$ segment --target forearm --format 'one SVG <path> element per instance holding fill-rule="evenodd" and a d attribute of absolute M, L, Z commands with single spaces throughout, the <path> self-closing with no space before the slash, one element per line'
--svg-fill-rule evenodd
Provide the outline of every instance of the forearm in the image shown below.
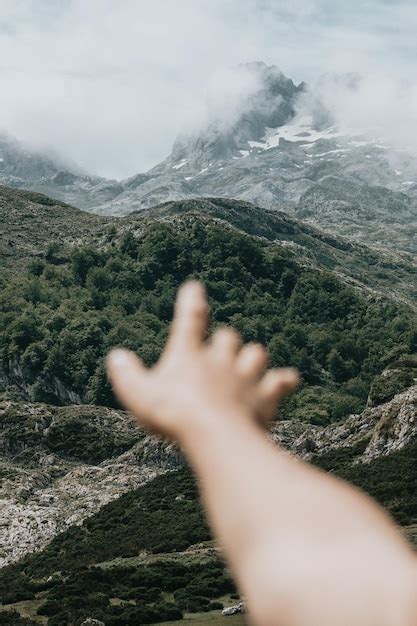
<path fill-rule="evenodd" d="M 200 420 L 195 431 L 191 429 L 185 433 L 181 443 L 199 481 L 203 500 L 208 512 L 212 526 L 223 547 L 233 555 L 233 560 L 237 561 L 251 545 L 256 544 L 270 532 L 275 533 L 282 524 L 282 520 L 276 518 L 277 508 L 275 500 L 280 491 L 291 491 L 291 484 L 295 481 L 294 472 L 298 463 L 286 453 L 279 453 L 276 447 L 268 441 L 261 429 L 254 422 L 236 415 L 230 416 L 225 415 L 223 421 L 206 419 L 206 426 L 202 428 Z"/>
<path fill-rule="evenodd" d="M 188 431 L 182 442 L 186 453 L 198 477 L 203 498 L 212 526 L 243 592 L 247 597 L 252 611 L 259 623 L 310 626 L 334 626 L 345 623 L 340 615 L 340 603 L 347 602 L 345 614 L 350 626 L 355 616 L 349 613 L 355 592 L 361 596 L 360 571 L 365 577 L 363 584 L 369 587 L 368 600 L 371 604 L 372 582 L 376 582 L 377 596 L 387 587 L 383 598 L 376 597 L 374 605 L 381 608 L 382 624 L 413 624 L 406 614 L 413 609 L 406 605 L 411 592 L 413 571 L 412 558 L 392 523 L 377 505 L 357 491 L 298 461 L 272 444 L 258 426 L 246 419 L 226 415 L 223 420 L 200 420 L 199 432 Z M 399 603 L 398 609 L 404 612 L 400 621 L 383 609 L 384 599 Z M 335 578 L 340 588 L 334 591 L 335 609 L 339 617 L 337 622 L 328 595 Z M 354 583 L 352 588 L 342 580 L 351 567 Z M 294 610 L 301 595 L 304 599 L 301 615 Z M 358 616 L 368 608 L 359 604 L 356 608 Z M 270 621 L 278 610 L 283 621 Z M 371 615 L 362 625 L 375 624 Z M 323 612 L 324 606 L 328 612 L 326 617 Z"/>

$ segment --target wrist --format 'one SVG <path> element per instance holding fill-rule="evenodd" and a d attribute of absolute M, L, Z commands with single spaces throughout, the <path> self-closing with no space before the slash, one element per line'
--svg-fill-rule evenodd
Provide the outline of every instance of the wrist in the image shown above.
<path fill-rule="evenodd" d="M 213 408 L 196 411 L 187 421 L 185 426 L 178 435 L 178 440 L 180 444 L 187 456 L 192 457 L 195 452 L 198 454 L 202 449 L 216 444 L 221 440 L 223 444 L 231 446 L 236 437 L 246 436 L 244 437 L 252 436 L 261 430 L 257 424 L 253 415 L 246 408 L 221 408 L 217 409 Z"/>

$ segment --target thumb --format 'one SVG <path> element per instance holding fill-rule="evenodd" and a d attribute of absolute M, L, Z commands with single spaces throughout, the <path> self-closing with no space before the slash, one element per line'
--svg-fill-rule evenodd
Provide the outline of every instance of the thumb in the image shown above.
<path fill-rule="evenodd" d="M 153 404 L 151 396 L 151 386 L 149 383 L 149 373 L 142 362 L 133 352 L 122 349 L 114 349 L 108 355 L 106 361 L 106 367 L 109 379 L 116 395 L 120 402 L 124 406 L 138 418 L 146 418 Z"/>

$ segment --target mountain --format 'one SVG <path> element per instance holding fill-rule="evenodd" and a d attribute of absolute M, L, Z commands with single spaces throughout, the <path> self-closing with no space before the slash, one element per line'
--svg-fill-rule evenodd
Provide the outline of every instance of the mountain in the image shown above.
<path fill-rule="evenodd" d="M 238 113 L 236 119 L 225 120 L 214 118 L 198 135 L 189 137 L 185 136 L 177 138 L 174 144 L 172 153 L 162 164 L 150 171 L 157 174 L 171 169 L 180 170 L 186 165 L 196 171 L 215 162 L 242 156 L 242 150 L 248 147 L 248 142 L 256 140 L 261 141 L 266 128 L 272 128 L 281 127 L 289 123 L 295 116 L 298 97 L 304 93 L 306 86 L 303 82 L 297 86 L 289 79 L 275 66 L 268 67 L 263 63 L 250 63 L 239 67 L 256 80 L 256 89 L 248 95 L 243 96 L 238 108 Z"/>
<path fill-rule="evenodd" d="M 83 208 L 97 204 L 105 203 L 123 191 L 123 187 L 119 183 L 95 176 L 86 175 L 79 167 L 68 163 L 57 155 L 46 154 L 41 151 L 37 151 L 22 144 L 15 138 L 4 133 L 0 133 L 0 184 L 17 188 L 43 192 L 58 200 L 71 203 Z"/>
<path fill-rule="evenodd" d="M 396 148 L 370 129 L 350 129 L 338 127 L 321 96 L 304 83 L 296 85 L 274 66 L 254 62 L 243 67 L 253 80 L 254 88 L 250 94 L 242 97 L 234 117 L 226 121 L 217 114 L 194 135 L 177 137 L 170 156 L 150 170 L 121 181 L 114 181 L 83 175 L 58 166 L 33 155 L 36 166 L 30 165 L 32 156 L 21 149 L 11 154 L 7 144 L 0 143 L 0 183 L 38 191 L 81 208 L 105 215 L 123 215 L 168 201 L 212 196 L 246 200 L 264 208 L 284 211 L 328 232 L 345 236 L 381 250 L 392 249 L 397 255 L 417 252 L 417 157 Z"/>
<path fill-rule="evenodd" d="M 14 138 L 5 133 L 0 133 L 0 181 L 18 186 L 23 183 L 28 182 L 36 182 L 43 179 L 48 179 L 54 177 L 64 166 L 56 156 L 49 156 L 42 153 L 31 150 L 21 144 Z"/>
<path fill-rule="evenodd" d="M 416 253 L 417 195 L 417 158 L 394 149 L 381 139 L 365 132 L 339 128 L 332 123 L 328 115 L 306 115 L 297 110 L 297 101 L 301 91 L 293 87 L 290 105 L 286 107 L 286 116 L 266 120 L 262 113 L 263 96 L 256 100 L 249 116 L 245 113 L 231 129 L 224 130 L 215 124 L 196 136 L 177 140 L 170 157 L 146 173 L 147 179 L 132 179 L 123 183 L 126 187 L 123 193 L 99 207 L 89 207 L 94 211 L 111 214 L 124 214 L 132 210 L 151 206 L 166 200 L 203 196 L 218 196 L 246 200 L 263 207 L 283 210 L 329 232 L 343 235 L 382 249 L 390 248 L 411 253 Z M 277 93 L 278 87 L 267 94 L 272 108 L 275 102 L 287 102 Z M 307 97 L 303 86 L 303 103 Z"/>

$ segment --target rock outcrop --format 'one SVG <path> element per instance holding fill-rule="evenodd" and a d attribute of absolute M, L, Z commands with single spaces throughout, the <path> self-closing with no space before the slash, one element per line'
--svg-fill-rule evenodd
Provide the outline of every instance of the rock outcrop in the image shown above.
<path fill-rule="evenodd" d="M 366 444 L 356 458 L 356 462 L 368 462 L 375 458 L 388 455 L 405 447 L 411 440 L 417 436 L 417 385 L 414 385 L 405 391 L 395 396 L 391 401 L 376 407 L 368 407 L 360 415 L 352 415 L 342 422 L 337 422 L 325 427 L 317 427 L 309 425 L 295 424 L 291 422 L 279 422 L 274 425 L 271 433 L 274 441 L 289 449 L 302 459 L 308 460 L 317 455 L 321 455 L 342 447 L 352 448 L 361 443 Z"/>
<path fill-rule="evenodd" d="M 101 407 L 78 406 L 64 407 L 5 401 L 0 406 L 0 470 L 1 474 L 0 501 L 0 566 L 19 559 L 26 553 L 42 548 L 58 533 L 94 514 L 101 506 L 164 472 L 175 469 L 183 462 L 179 453 L 174 447 L 147 436 L 134 426 L 128 414 Z"/>

